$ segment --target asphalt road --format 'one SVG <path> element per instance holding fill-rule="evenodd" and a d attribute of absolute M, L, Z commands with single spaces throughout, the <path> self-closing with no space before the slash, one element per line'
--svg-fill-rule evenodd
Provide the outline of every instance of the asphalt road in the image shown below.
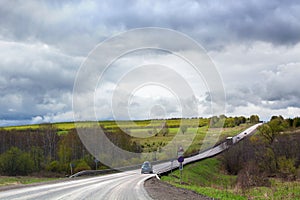
<path fill-rule="evenodd" d="M 134 170 L 136 171 L 125 172 L 96 177 L 73 180 L 53 184 L 49 184 L 37 186 L 15 189 L 4 191 L 0 193 L 0 200 L 21 200 L 28 199 L 49 200 L 53 199 L 57 200 L 90 199 L 126 199 L 130 200 L 139 199 L 151 199 L 145 190 L 143 186 L 144 181 L 149 178 L 156 175 L 141 175 L 139 170 Z"/>
<path fill-rule="evenodd" d="M 40 200 L 49 199 L 61 200 L 65 199 L 69 200 L 78 199 L 126 199 L 130 200 L 141 199 L 151 199 L 145 190 L 143 184 L 145 180 L 156 175 L 154 174 L 140 174 L 140 170 L 134 170 L 125 172 L 94 177 L 90 178 L 85 178 L 56 183 L 13 189 L 0 192 L 0 200 L 13 200 L 36 199 Z M 204 152 L 201 152 L 196 156 L 185 158 L 184 163 L 185 164 L 206 158 L 215 156 L 229 147 L 231 147 L 225 143 L 221 144 Z M 158 164 L 153 167 L 155 173 L 161 173 L 178 167 L 179 166 L 177 161 L 173 161 L 173 163 L 169 162 Z M 233 138 L 233 143 L 238 142 L 245 137 L 249 136 L 261 124 L 257 124 L 242 132 Z"/>

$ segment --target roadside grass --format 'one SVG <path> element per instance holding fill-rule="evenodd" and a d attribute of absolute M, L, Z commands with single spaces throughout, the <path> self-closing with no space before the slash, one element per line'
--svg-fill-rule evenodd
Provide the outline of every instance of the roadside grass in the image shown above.
<path fill-rule="evenodd" d="M 265 199 L 274 200 L 272 199 L 279 200 L 284 199 L 289 200 L 300 199 L 300 181 L 286 182 L 279 179 L 271 178 L 271 187 L 255 187 L 242 191 L 241 189 L 237 189 L 236 185 L 237 177 L 235 176 L 225 174 L 222 170 L 221 161 L 216 158 L 211 158 L 202 161 L 185 166 L 183 170 L 182 184 L 180 184 L 180 170 L 173 171 L 170 175 L 161 177 L 161 181 L 165 181 L 177 187 L 188 189 L 210 197 L 225 200 L 238 199 L 242 199 L 265 200 Z"/>
<path fill-rule="evenodd" d="M 210 158 L 212 159 L 207 159 L 200 162 L 195 163 L 185 166 L 183 170 L 182 177 L 182 183 L 180 186 L 180 171 L 176 170 L 167 176 L 163 176 L 162 180 L 167 182 L 177 187 L 181 187 L 187 189 L 195 191 L 202 194 L 213 198 L 224 199 L 246 199 L 239 194 L 235 193 L 233 189 L 236 182 L 236 176 L 232 176 L 221 173 L 220 162 L 217 158 Z"/>
<path fill-rule="evenodd" d="M 0 187 L 2 186 L 17 185 L 30 184 L 34 183 L 50 181 L 55 180 L 59 179 L 57 178 L 42 178 L 38 177 L 22 176 L 15 176 L 17 177 L 9 176 L 11 177 L 5 176 L 0 176 Z"/>
<path fill-rule="evenodd" d="M 214 198 L 222 200 L 247 200 L 247 198 L 242 196 L 238 194 L 236 194 L 228 190 L 229 191 L 217 189 L 209 187 L 203 187 L 193 186 L 189 186 L 177 184 L 174 185 L 177 187 L 179 187 L 191 190 L 203 195 Z"/>
<path fill-rule="evenodd" d="M 272 200 L 274 199 L 279 200 L 283 199 L 290 200 L 300 199 L 300 181 L 283 182 L 282 180 L 276 179 L 271 179 L 271 187 L 255 187 L 244 191 L 245 195 L 249 198 L 257 200 L 263 200 L 267 199 Z"/>

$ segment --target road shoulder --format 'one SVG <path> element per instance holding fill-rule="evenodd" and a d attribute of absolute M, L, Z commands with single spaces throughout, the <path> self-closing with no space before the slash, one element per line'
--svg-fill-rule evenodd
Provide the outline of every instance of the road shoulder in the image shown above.
<path fill-rule="evenodd" d="M 178 188 L 160 180 L 159 180 L 155 177 L 154 177 L 145 181 L 144 186 L 150 197 L 155 200 L 180 200 L 184 199 L 195 200 L 211 200 L 212 198 L 207 197 L 192 191 L 186 189 Z"/>

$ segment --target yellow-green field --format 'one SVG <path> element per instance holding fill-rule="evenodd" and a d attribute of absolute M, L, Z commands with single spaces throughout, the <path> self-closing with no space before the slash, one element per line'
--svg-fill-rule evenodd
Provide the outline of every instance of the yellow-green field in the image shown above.
<path fill-rule="evenodd" d="M 182 122 L 186 125 L 191 125 L 195 126 L 196 125 L 203 126 L 207 124 L 208 123 L 208 119 L 186 119 L 188 120 L 180 119 L 170 119 L 166 120 L 149 120 L 127 121 L 99 121 L 98 123 L 107 129 L 111 128 L 113 129 L 119 127 L 124 129 L 128 128 L 132 129 L 134 125 L 135 130 L 137 128 L 149 128 L 155 126 L 160 126 L 163 122 L 167 122 L 167 123 L 169 127 L 176 126 L 178 127 Z M 88 121 L 84 121 L 82 122 L 68 122 L 52 123 L 52 125 L 61 130 L 69 130 L 75 128 L 75 123 L 77 128 L 78 127 L 89 127 L 95 124 L 95 122 Z M 37 124 L 27 125 L 13 126 L 3 127 L 3 129 L 8 130 L 17 129 L 15 130 L 37 129 L 50 124 L 44 123 L 46 124 Z"/>
<path fill-rule="evenodd" d="M 188 129 L 183 135 L 179 128 L 169 128 L 169 135 L 165 136 L 158 134 L 158 136 L 154 136 L 148 133 L 152 130 L 148 128 L 131 130 L 130 133 L 134 137 L 133 141 L 139 142 L 142 145 L 145 152 L 156 150 L 169 142 L 174 139 L 175 135 L 178 141 L 184 142 L 187 138 L 192 140 L 188 140 L 192 142 L 185 154 L 190 154 L 200 150 L 202 148 L 213 146 L 216 142 L 226 138 L 226 137 L 235 135 L 241 132 L 250 126 L 249 124 L 243 124 L 234 128 L 212 129 L 214 128 L 209 129 L 208 126 L 205 126 L 197 128 L 193 127 Z M 204 137 L 205 139 L 205 147 L 201 145 L 203 145 Z"/>
<path fill-rule="evenodd" d="M 251 124 L 244 124 L 231 128 L 209 128 L 208 124 L 210 120 L 199 118 L 201 119 L 194 118 L 196 119 L 178 119 L 156 120 L 125 121 L 108 121 L 92 122 L 88 121 L 82 122 L 70 122 L 47 124 L 41 124 L 5 127 L 2 129 L 9 130 L 23 130 L 30 129 L 47 128 L 49 125 L 53 127 L 57 130 L 57 134 L 67 134 L 71 129 L 92 127 L 97 123 L 106 129 L 113 132 L 118 129 L 122 129 L 126 133 L 132 136 L 132 141 L 140 144 L 144 152 L 158 151 L 172 141 L 178 144 L 188 144 L 189 148 L 184 152 L 188 155 L 196 152 L 201 149 L 211 147 L 219 141 L 224 139 L 228 136 L 236 135 L 238 133 L 249 127 Z M 161 130 L 164 123 L 167 123 L 168 129 L 168 134 L 164 135 L 160 133 Z M 179 126 L 187 126 L 187 130 L 183 133 Z"/>

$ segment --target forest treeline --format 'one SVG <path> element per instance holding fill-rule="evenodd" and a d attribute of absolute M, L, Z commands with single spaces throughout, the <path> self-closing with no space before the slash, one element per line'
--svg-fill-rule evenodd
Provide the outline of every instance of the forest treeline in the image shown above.
<path fill-rule="evenodd" d="M 74 168 L 73 173 L 83 170 L 92 169 L 103 169 L 107 167 L 99 163 L 95 164 L 95 159 L 88 151 L 82 143 L 75 128 L 68 129 L 68 131 L 59 130 L 54 124 L 41 124 L 38 128 L 16 129 L 8 129 L 0 128 L 0 175 L 8 175 L 12 176 L 19 175 L 25 175 L 36 172 L 40 173 L 44 172 L 48 172 L 64 174 L 70 174 L 70 164 Z M 132 142 L 132 137 L 124 132 L 119 128 L 110 129 L 103 127 L 102 128 L 109 139 L 115 144 L 121 148 L 129 151 L 139 153 L 143 151 L 143 146 L 136 142 Z M 204 126 L 217 127 L 221 126 L 228 127 L 233 127 L 247 122 L 252 123 L 257 123 L 259 119 L 258 115 L 253 115 L 249 118 L 241 117 L 227 117 L 224 115 L 207 119 L 203 118 L 199 119 L 199 126 Z M 179 129 L 180 124 L 176 124 L 169 125 L 165 123 L 162 129 L 153 135 L 167 136 L 168 130 L 169 128 L 178 127 Z M 184 133 L 188 131 L 188 127 L 181 126 L 181 132 Z M 84 129 L 93 129 L 92 127 Z M 155 130 L 160 128 L 156 127 Z"/>
<path fill-rule="evenodd" d="M 0 129 L 0 175 L 8 175 L 12 176 L 19 175 L 27 175 L 34 172 L 50 172 L 64 174 L 70 174 L 70 164 L 74 167 L 73 172 L 75 173 L 82 170 L 95 169 L 96 165 L 95 160 L 97 163 L 97 168 L 107 168 L 104 166 L 97 162 L 93 156 L 88 151 L 82 143 L 77 133 L 77 129 L 70 129 L 66 134 L 58 134 L 59 130 L 52 124 L 45 124 L 40 126 L 40 128 L 34 129 L 17 130 L 15 129 L 10 130 Z M 115 132 L 106 131 L 108 138 L 114 143 L 124 149 L 135 152 L 140 152 L 141 150 L 137 143 L 131 142 L 131 137 L 119 129 L 113 131 Z M 94 129 L 92 128 L 84 128 L 87 129 Z"/>

